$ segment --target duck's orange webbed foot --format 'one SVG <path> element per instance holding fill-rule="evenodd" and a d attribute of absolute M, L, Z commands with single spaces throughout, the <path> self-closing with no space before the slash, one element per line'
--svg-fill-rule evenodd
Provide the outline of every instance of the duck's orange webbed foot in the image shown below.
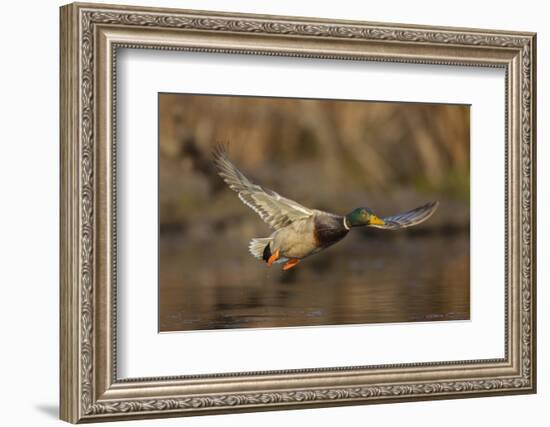
<path fill-rule="evenodd" d="M 269 258 L 267 262 L 268 266 L 270 266 L 276 261 L 280 258 L 280 250 L 276 250 Z"/>
<path fill-rule="evenodd" d="M 282 269 L 285 271 L 290 269 L 297 265 L 300 261 L 299 259 L 290 259 L 283 267 Z"/>

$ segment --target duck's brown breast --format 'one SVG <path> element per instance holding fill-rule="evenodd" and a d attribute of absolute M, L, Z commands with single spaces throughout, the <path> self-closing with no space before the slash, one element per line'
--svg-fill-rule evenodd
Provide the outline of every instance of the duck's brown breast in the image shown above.
<path fill-rule="evenodd" d="M 325 214 L 317 214 L 314 218 L 314 235 L 316 242 L 319 247 L 327 247 L 341 240 L 348 234 L 349 230 L 344 225 L 344 218 L 341 216 Z"/>

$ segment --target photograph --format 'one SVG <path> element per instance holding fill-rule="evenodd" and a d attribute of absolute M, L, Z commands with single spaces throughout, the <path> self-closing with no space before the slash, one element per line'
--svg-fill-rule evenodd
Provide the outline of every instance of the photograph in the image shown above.
<path fill-rule="evenodd" d="M 470 105 L 222 95 L 158 93 L 159 153 L 159 332 L 252 328 L 267 328 L 470 320 Z"/>

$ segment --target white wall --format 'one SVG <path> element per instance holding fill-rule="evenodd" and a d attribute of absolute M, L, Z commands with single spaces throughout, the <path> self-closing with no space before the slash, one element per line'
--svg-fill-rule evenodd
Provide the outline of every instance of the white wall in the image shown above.
<path fill-rule="evenodd" d="M 58 84 L 58 0 L 9 2 L 2 5 L 2 63 L 0 67 L 0 192 L 2 204 L 0 211 L 0 313 L 2 340 L 0 355 L 0 400 L 2 404 L 1 424 L 39 426 L 62 424 L 57 419 L 58 385 Z M 360 2 L 351 0 L 312 2 L 293 0 L 250 1 L 240 0 L 164 0 L 159 2 L 134 0 L 134 4 L 200 9 L 441 25 L 534 31 L 538 31 L 538 121 L 539 255 L 538 290 L 539 312 L 538 331 L 539 391 L 537 395 L 502 397 L 259 413 L 152 421 L 128 422 L 123 425 L 183 425 L 192 426 L 231 425 L 247 426 L 266 425 L 327 425 L 361 423 L 392 425 L 404 422 L 413 426 L 446 425 L 450 426 L 499 425 L 542 425 L 547 420 L 550 401 L 548 366 L 550 339 L 546 334 L 550 318 L 547 306 L 550 302 L 546 284 L 550 270 L 544 261 L 550 254 L 549 242 L 541 236 L 549 236 L 550 198 L 547 189 L 550 173 L 542 166 L 550 162 L 550 151 L 545 143 L 549 138 L 550 127 L 542 118 L 550 116 L 550 102 L 546 76 L 550 75 L 550 35 L 544 3 L 532 0 L 487 2 L 464 0 L 457 2 L 415 1 Z"/>

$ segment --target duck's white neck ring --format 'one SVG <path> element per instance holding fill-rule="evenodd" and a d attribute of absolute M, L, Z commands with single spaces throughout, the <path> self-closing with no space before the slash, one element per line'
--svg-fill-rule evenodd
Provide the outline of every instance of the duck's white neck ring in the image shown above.
<path fill-rule="evenodd" d="M 348 226 L 347 221 L 345 215 L 343 218 L 343 224 L 346 230 L 349 231 L 351 228 Z"/>

